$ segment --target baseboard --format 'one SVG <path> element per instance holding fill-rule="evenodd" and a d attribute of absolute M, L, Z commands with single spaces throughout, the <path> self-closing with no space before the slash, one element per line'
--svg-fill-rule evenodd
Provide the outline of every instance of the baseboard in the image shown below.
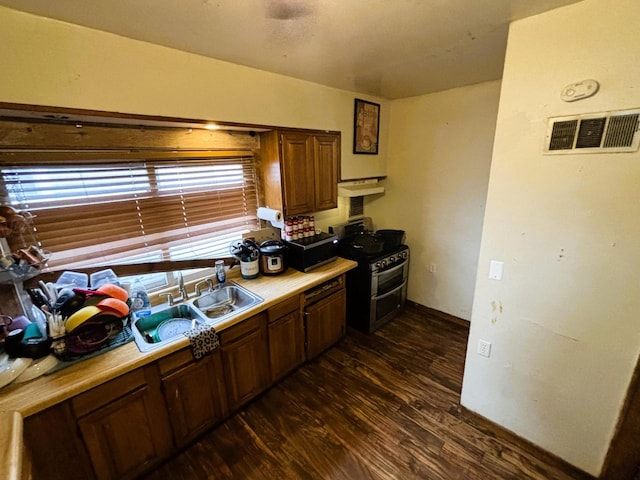
<path fill-rule="evenodd" d="M 417 303 L 410 300 L 406 300 L 406 304 L 424 313 L 455 324 L 464 328 L 469 329 L 470 325 L 469 321 L 463 319 L 450 314 L 433 309 Z"/>
<path fill-rule="evenodd" d="M 577 480 L 595 480 L 596 478 L 584 471 L 526 439 L 521 437 L 512 431 L 495 423 L 487 418 L 460 405 L 459 407 L 459 414 L 468 422 L 478 428 L 491 431 L 510 442 L 529 452 L 537 452 L 536 456 L 547 463 L 558 465 L 564 470 L 573 472 L 571 477 Z"/>

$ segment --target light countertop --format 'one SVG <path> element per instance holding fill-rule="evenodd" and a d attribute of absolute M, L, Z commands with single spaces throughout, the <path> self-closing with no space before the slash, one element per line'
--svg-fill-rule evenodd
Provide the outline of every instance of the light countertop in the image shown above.
<path fill-rule="evenodd" d="M 22 418 L 30 416 L 135 369 L 150 363 L 189 345 L 189 340 L 185 337 L 147 352 L 141 352 L 134 341 L 95 357 L 74 364 L 50 375 L 45 375 L 26 383 L 9 385 L 0 390 L 0 436 L 3 446 L 3 456 L 0 456 L 0 477 L 12 479 L 20 472 L 22 429 Z M 325 281 L 342 274 L 355 267 L 357 263 L 339 257 L 337 260 L 306 273 L 289 268 L 285 273 L 275 276 L 262 276 L 252 280 L 241 279 L 239 267 L 228 271 L 227 278 L 235 282 L 261 297 L 262 302 L 217 325 L 216 330 L 220 332 L 276 304 L 285 298 L 299 294 Z"/>

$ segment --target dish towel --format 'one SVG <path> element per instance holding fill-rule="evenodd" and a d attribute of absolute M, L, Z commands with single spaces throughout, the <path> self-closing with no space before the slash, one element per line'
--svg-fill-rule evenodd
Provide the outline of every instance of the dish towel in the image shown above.
<path fill-rule="evenodd" d="M 184 333 L 189 340 L 193 355 L 196 360 L 201 358 L 209 353 L 213 352 L 219 345 L 218 335 L 212 325 L 200 324 Z"/>

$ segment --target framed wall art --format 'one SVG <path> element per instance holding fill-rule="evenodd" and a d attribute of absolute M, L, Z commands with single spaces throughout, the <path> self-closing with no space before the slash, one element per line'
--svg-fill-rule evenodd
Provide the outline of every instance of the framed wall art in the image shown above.
<path fill-rule="evenodd" d="M 375 103 L 359 99 L 355 99 L 354 118 L 354 135 L 353 154 L 378 154 L 380 105 Z"/>

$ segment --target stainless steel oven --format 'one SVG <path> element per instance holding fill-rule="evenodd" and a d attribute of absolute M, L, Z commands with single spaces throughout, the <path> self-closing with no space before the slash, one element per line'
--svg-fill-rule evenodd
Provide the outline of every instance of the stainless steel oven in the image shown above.
<path fill-rule="evenodd" d="M 385 267 L 375 265 L 386 261 L 384 260 L 373 264 L 371 270 L 371 293 L 369 313 L 369 330 L 374 331 L 396 315 L 404 305 L 406 300 L 409 259 L 409 250 L 407 248 L 390 256 L 394 260 L 390 262 L 387 259 Z"/>
<path fill-rule="evenodd" d="M 329 231 L 339 238 L 338 254 L 343 257 L 357 261 L 358 266 L 347 273 L 347 322 L 349 326 L 367 333 L 371 333 L 396 316 L 404 306 L 406 300 L 409 263 L 409 247 L 401 243 L 405 233 L 399 230 L 394 230 L 395 235 L 393 243 L 372 232 L 373 223 L 370 217 L 364 217 L 348 223 L 330 227 Z"/>

